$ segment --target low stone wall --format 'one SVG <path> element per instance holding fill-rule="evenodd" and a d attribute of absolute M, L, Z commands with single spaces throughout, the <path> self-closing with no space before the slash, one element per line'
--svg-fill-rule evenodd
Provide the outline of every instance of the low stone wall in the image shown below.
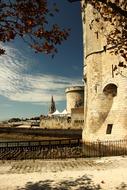
<path fill-rule="evenodd" d="M 66 117 L 49 117 L 45 118 L 42 118 L 40 122 L 40 128 L 47 129 L 55 129 L 53 128 L 58 129 L 83 129 L 83 123 L 77 123 L 71 122 L 71 119 Z"/>

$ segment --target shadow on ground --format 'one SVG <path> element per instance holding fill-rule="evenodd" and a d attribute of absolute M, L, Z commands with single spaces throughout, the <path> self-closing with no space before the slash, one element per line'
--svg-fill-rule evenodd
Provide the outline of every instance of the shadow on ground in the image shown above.
<path fill-rule="evenodd" d="M 76 179 L 77 180 L 68 180 L 62 181 L 58 183 L 56 183 L 52 180 L 50 180 L 40 181 L 36 183 L 28 182 L 24 188 L 17 188 L 17 190 L 69 190 L 73 189 L 78 190 L 100 190 L 102 189 L 99 184 L 95 185 L 92 180 L 91 178 L 86 175 L 85 175 L 81 177 Z"/>
<path fill-rule="evenodd" d="M 126 185 L 123 181 L 123 183 L 121 183 L 119 187 L 116 187 L 116 190 L 127 190 L 127 183 Z"/>
<path fill-rule="evenodd" d="M 36 183 L 28 182 L 24 188 L 21 188 L 17 187 L 17 190 L 74 190 L 72 189 L 79 190 L 103 190 L 103 188 L 98 184 L 94 184 L 94 183 L 91 178 L 86 175 L 85 175 L 81 177 L 76 179 L 77 180 L 68 180 L 62 181 L 58 183 L 54 182 L 56 181 L 50 180 L 40 181 Z M 124 183 L 124 182 L 119 185 L 119 186 L 114 189 L 118 190 L 127 190 L 127 184 Z"/>

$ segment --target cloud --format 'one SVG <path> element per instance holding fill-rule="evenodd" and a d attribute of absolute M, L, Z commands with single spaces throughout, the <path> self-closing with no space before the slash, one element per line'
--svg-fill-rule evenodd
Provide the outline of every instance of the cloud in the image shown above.
<path fill-rule="evenodd" d="M 51 97 L 51 95 L 53 95 L 56 101 L 61 101 L 65 100 L 65 88 L 69 86 L 75 85 L 79 85 L 81 84 L 81 80 L 67 77 L 52 75 L 39 74 L 34 75 L 33 73 L 26 72 L 29 71 L 28 64 L 30 67 L 30 64 L 31 60 L 23 55 L 17 50 L 11 47 L 7 46 L 3 47 L 6 49 L 7 55 L 1 56 L 0 59 L 0 95 L 2 95 L 13 101 L 27 102 L 31 102 L 36 103 L 40 102 L 42 103 L 50 101 Z"/>

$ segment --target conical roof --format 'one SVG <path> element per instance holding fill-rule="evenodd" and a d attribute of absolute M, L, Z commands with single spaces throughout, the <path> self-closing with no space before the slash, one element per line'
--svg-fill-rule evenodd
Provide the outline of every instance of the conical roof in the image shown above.
<path fill-rule="evenodd" d="M 56 111 L 55 102 L 53 98 L 53 95 L 51 98 L 51 102 L 49 110 L 49 114 L 51 114 L 55 112 Z"/>
<path fill-rule="evenodd" d="M 53 113 L 51 114 L 53 115 L 57 115 L 62 114 L 57 110 Z"/>
<path fill-rule="evenodd" d="M 65 109 L 60 113 L 63 114 L 67 114 L 67 110 Z"/>

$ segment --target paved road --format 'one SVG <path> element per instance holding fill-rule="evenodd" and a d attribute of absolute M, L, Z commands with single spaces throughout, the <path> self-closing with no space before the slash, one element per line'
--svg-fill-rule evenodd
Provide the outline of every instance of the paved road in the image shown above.
<path fill-rule="evenodd" d="M 110 167 L 111 168 L 120 166 L 119 165 L 119 158 L 120 158 L 121 161 L 120 161 L 122 165 L 126 164 L 127 158 L 126 159 L 122 157 L 107 157 L 109 158 L 104 157 L 106 158 L 94 158 L 87 159 L 89 158 L 84 158 L 61 160 L 32 160 L 14 161 L 0 161 L 0 174 L 13 174 L 15 173 L 20 174 L 38 172 L 56 172 L 68 170 L 72 170 L 71 171 L 76 169 L 77 170 L 82 168 L 83 169 L 88 170 L 86 169 L 92 170 L 99 169 L 103 170 Z"/>
<path fill-rule="evenodd" d="M 109 157 L 105 158 L 93 158 L 89 159 L 83 158 L 79 159 L 57 160 L 38 160 L 8 161 L 0 161 L 0 190 L 127 190 L 127 157 Z"/>

